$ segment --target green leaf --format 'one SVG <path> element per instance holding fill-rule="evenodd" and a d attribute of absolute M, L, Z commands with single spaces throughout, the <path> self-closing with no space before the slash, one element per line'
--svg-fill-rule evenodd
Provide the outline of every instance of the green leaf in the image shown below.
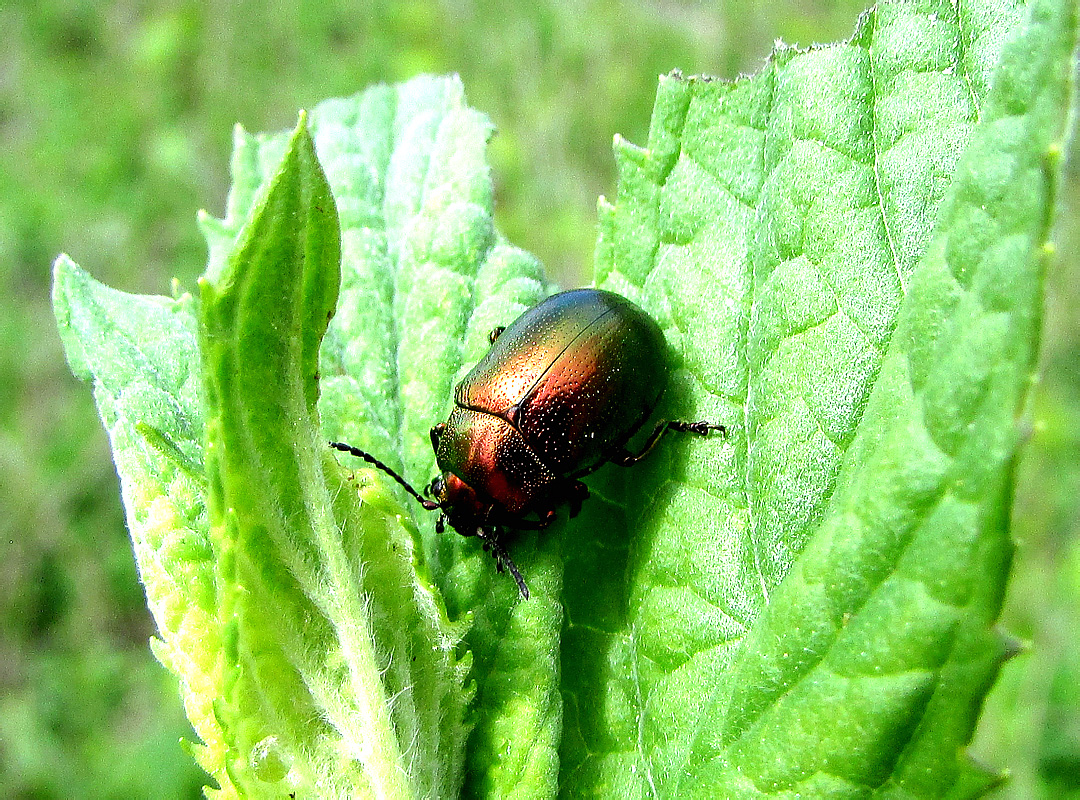
<path fill-rule="evenodd" d="M 448 415 L 454 385 L 487 348 L 489 330 L 514 318 L 550 291 L 535 259 L 502 240 L 492 226 L 493 189 L 484 154 L 491 127 L 486 117 L 465 106 L 462 87 L 457 80 L 419 78 L 395 88 L 376 87 L 351 100 L 324 102 L 313 115 L 313 136 L 342 211 L 342 285 L 337 314 L 322 347 L 320 412 L 325 437 L 368 449 L 419 486 L 436 473 L 428 428 Z M 436 537 L 432 518 L 399 493 L 416 520 L 422 541 L 419 569 L 440 587 L 450 618 L 469 622 L 465 637 L 477 693 L 473 733 L 467 749 L 466 791 L 549 791 L 557 785 L 557 752 L 561 710 L 558 691 L 557 639 L 562 617 L 558 600 L 561 575 L 557 553 L 535 549 L 535 535 L 517 546 L 513 555 L 531 584 L 542 591 L 536 602 L 518 606 L 515 586 L 494 573 L 492 561 L 475 542 L 449 535 Z M 367 478 L 387 485 L 385 475 Z"/>
<path fill-rule="evenodd" d="M 220 612 L 226 631 L 224 696 L 216 709 L 225 726 L 231 759 L 229 776 L 253 793 L 262 783 L 280 781 L 318 796 L 345 796 L 367 790 L 381 797 L 455 794 L 461 780 L 465 735 L 465 664 L 453 652 L 461 631 L 447 624 L 439 601 L 412 569 L 414 538 L 393 501 L 366 490 L 358 497 L 326 446 L 317 415 L 320 343 L 338 296 L 340 243 L 335 203 L 302 119 L 283 161 L 219 275 L 212 270 L 202 284 L 202 351 L 207 394 L 211 532 L 219 551 Z"/>
<path fill-rule="evenodd" d="M 1047 231 L 1062 143 L 1076 21 L 1072 3 L 1035 1 L 1029 8 L 983 3 L 976 14 L 948 3 L 884 4 L 865 16 L 849 43 L 805 51 L 779 50 L 760 74 L 730 85 L 672 75 L 662 81 L 646 150 L 617 142 L 621 184 L 615 205 L 602 202 L 597 281 L 641 300 L 661 321 L 683 360 L 669 414 L 719 419 L 734 431 L 726 443 L 686 443 L 639 472 L 632 486 L 605 486 L 606 519 L 625 519 L 630 547 L 604 557 L 626 571 L 574 602 L 586 579 L 566 579 L 568 627 L 562 643 L 568 730 L 563 743 L 563 783 L 572 793 L 677 796 L 863 796 L 868 792 L 913 796 L 974 795 L 988 784 L 960 755 L 1007 647 L 993 632 L 1012 550 L 1007 529 L 1018 421 L 1032 375 Z M 574 542 L 583 555 L 603 546 L 596 536 Z"/>
<path fill-rule="evenodd" d="M 194 749 L 200 765 L 213 775 L 221 771 L 221 731 L 213 710 L 221 631 L 217 618 L 214 552 L 209 537 L 202 470 L 204 426 L 201 416 L 196 317 L 192 296 L 185 294 L 175 299 L 129 295 L 101 285 L 62 254 L 54 265 L 53 304 L 71 371 L 93 384 L 95 399 L 112 448 L 138 568 L 160 639 L 151 643 L 157 658 L 180 678 L 188 717 L 205 746 Z"/>
<path fill-rule="evenodd" d="M 372 452 L 419 486 L 436 474 L 428 429 L 448 415 L 454 385 L 487 348 L 490 329 L 511 320 L 550 291 L 536 260 L 501 239 L 492 227 L 492 181 L 483 155 L 492 126 L 484 116 L 466 107 L 458 80 L 419 78 L 395 88 L 377 87 L 352 100 L 323 103 L 312 118 L 315 141 L 342 209 L 343 276 L 338 312 L 322 348 L 320 413 L 326 438 L 348 442 Z M 557 748 L 561 717 L 557 664 L 561 567 L 551 543 L 537 550 L 535 535 L 520 542 L 513 555 L 537 595 L 536 602 L 518 605 L 514 584 L 495 574 L 492 561 L 475 542 L 451 535 L 436 536 L 431 517 L 398 492 L 417 522 L 427 561 L 419 566 L 440 588 L 451 618 L 470 622 L 465 638 L 477 691 L 473 733 L 467 749 L 466 792 L 550 793 L 557 784 Z"/>

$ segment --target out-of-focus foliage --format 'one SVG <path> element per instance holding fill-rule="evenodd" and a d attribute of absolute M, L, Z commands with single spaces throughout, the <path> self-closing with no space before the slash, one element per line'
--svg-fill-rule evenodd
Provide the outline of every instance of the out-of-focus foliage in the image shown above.
<path fill-rule="evenodd" d="M 1008 766 L 1013 776 L 999 796 L 1013 798 L 1080 798 L 1080 513 L 1080 289 L 1080 216 L 1080 166 L 1074 141 L 1056 230 L 1057 264 L 1048 273 L 1039 385 L 1032 396 L 1032 436 L 1020 464 L 1012 530 L 1018 546 L 1001 625 L 1024 642 L 1024 650 L 1002 670 L 998 684 L 988 699 L 973 750 L 985 762 Z"/>
<path fill-rule="evenodd" d="M 538 255 L 561 285 L 580 283 L 591 271 L 596 195 L 614 191 L 613 133 L 644 142 L 658 74 L 673 68 L 728 77 L 757 68 L 775 36 L 803 45 L 847 35 L 863 0 L 807 3 L 736 0 L 722 5 L 648 2 L 522 3 L 515 9 L 491 2 L 231 4 L 15 2 L 0 9 L 0 350 L 0 790 L 4 796 L 69 797 L 183 796 L 196 794 L 204 776 L 175 742 L 190 732 L 175 701 L 176 688 L 149 654 L 150 620 L 138 586 L 108 450 L 88 393 L 69 376 L 48 307 L 49 265 L 65 249 L 101 280 L 129 291 L 160 293 L 174 274 L 189 288 L 206 258 L 192 210 L 202 206 L 218 214 L 224 206 L 231 124 L 239 120 L 251 131 L 292 125 L 297 108 L 382 81 L 399 81 L 424 71 L 461 73 L 470 104 L 491 116 L 499 131 L 489 150 L 495 169 L 498 225 L 512 242 Z M 1006 795 L 1055 797 L 1078 791 L 1080 568 L 1077 499 L 1080 488 L 1080 276 L 1074 202 L 1058 236 L 1060 261 L 1050 270 L 1042 385 L 1035 396 L 1033 438 L 1023 463 L 1016 512 L 1019 549 L 1006 623 L 1031 642 L 1030 652 L 1010 664 L 988 708 L 978 752 L 991 764 L 1011 767 L 1016 779 Z"/>

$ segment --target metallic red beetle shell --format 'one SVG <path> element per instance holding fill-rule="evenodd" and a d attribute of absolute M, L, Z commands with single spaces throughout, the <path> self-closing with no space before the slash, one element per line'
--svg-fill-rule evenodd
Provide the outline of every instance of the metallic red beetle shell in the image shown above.
<path fill-rule="evenodd" d="M 668 372 L 663 334 L 656 322 L 637 306 L 617 294 L 595 289 L 581 289 L 554 295 L 523 314 L 498 337 L 487 354 L 459 384 L 455 393 L 455 407 L 441 434 L 436 455 L 440 470 L 452 473 L 511 514 L 519 514 L 546 503 L 566 480 L 590 473 L 621 448 L 652 412 L 666 387 Z"/>

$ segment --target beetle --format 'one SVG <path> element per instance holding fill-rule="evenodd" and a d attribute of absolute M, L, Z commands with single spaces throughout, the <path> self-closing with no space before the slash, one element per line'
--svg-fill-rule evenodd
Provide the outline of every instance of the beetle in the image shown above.
<path fill-rule="evenodd" d="M 532 530 L 545 528 L 557 518 L 557 509 L 567 504 L 572 519 L 590 494 L 581 478 L 608 462 L 630 467 L 650 453 L 667 430 L 705 435 L 714 430 L 726 435 L 725 426 L 706 422 L 659 421 L 636 454 L 627 448 L 630 439 L 641 428 L 660 402 L 669 378 L 665 337 L 656 321 L 630 300 L 609 291 L 587 288 L 554 294 L 522 314 L 509 327 L 492 330 L 489 351 L 456 387 L 450 418 L 429 430 L 440 474 L 419 494 L 405 479 L 373 456 L 351 445 L 332 441 L 329 446 L 361 458 L 390 475 L 427 509 L 440 511 L 435 530 L 442 534 L 447 523 L 463 536 L 478 536 L 495 559 L 498 572 L 510 571 L 524 599 L 530 597 L 527 585 L 502 544 L 504 529 Z"/>

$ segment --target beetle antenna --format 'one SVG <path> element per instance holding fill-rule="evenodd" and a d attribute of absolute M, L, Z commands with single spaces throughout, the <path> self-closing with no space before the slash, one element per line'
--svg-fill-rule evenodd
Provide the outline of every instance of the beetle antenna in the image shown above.
<path fill-rule="evenodd" d="M 423 498 L 408 482 L 391 468 L 368 453 L 348 444 L 330 441 L 329 446 L 352 455 L 361 458 L 392 477 L 427 510 L 434 510 L 440 507 L 437 502 Z"/>
<path fill-rule="evenodd" d="M 485 533 L 483 529 L 479 529 L 476 534 L 485 544 L 485 549 L 490 550 L 496 562 L 498 571 L 502 571 L 504 567 L 510 572 L 516 582 L 523 599 L 528 600 L 530 596 L 528 588 L 520 572 L 506 551 L 493 535 Z"/>

